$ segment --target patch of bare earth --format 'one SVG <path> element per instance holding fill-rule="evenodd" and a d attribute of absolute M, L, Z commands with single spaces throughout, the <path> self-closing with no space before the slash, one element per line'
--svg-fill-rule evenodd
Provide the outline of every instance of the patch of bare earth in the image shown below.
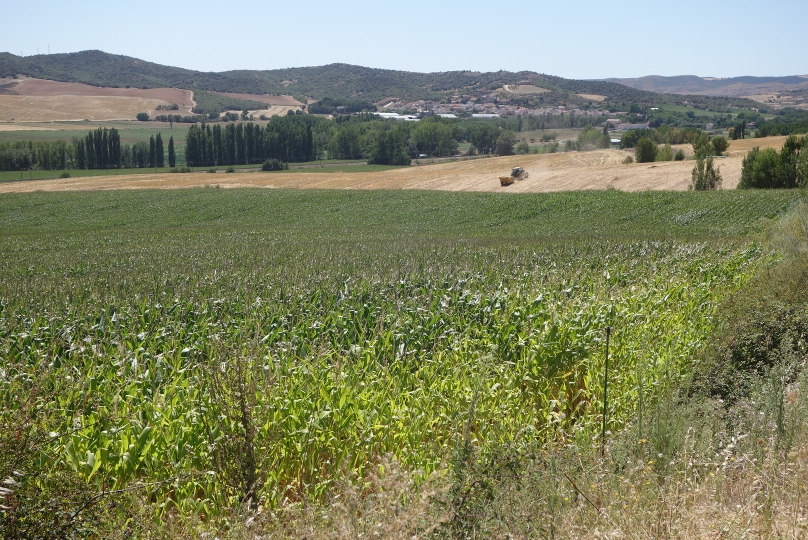
<path fill-rule="evenodd" d="M 29 78 L 18 78 L 7 87 L 17 95 L 0 95 L 0 120 L 29 121 L 96 120 L 134 119 L 137 112 L 146 112 L 150 114 L 171 114 L 190 115 L 194 104 L 192 91 L 175 88 L 154 88 L 150 89 L 97 87 L 85 84 L 53 81 Z M 156 111 L 157 105 L 177 104 L 180 109 L 173 111 Z M 16 107 L 20 108 L 18 113 Z"/>
<path fill-rule="evenodd" d="M 0 183 L 0 193 L 43 191 L 188 188 L 215 185 L 224 188 L 253 187 L 299 189 L 409 189 L 455 191 L 502 192 L 520 193 L 615 189 L 626 191 L 662 190 L 685 191 L 690 183 L 694 161 L 622 164 L 630 152 L 611 149 L 597 151 L 499 157 L 445 163 L 375 172 L 334 172 L 242 173 L 219 175 L 204 173 L 175 173 L 93 177 Z M 772 137 L 763 139 L 750 139 L 731 142 L 727 158 L 715 160 L 723 177 L 723 189 L 735 188 L 740 179 L 743 156 L 754 146 L 781 148 L 785 137 Z M 530 177 L 506 187 L 501 187 L 498 177 L 508 175 L 514 166 L 525 167 Z"/>
<path fill-rule="evenodd" d="M 163 100 L 130 97 L 61 95 L 57 96 L 19 96 L 1 95 L 0 100 L 0 121 L 46 122 L 55 121 L 79 121 L 84 120 L 101 121 L 134 119 L 139 112 L 155 113 L 158 106 L 168 104 Z"/>
<path fill-rule="evenodd" d="M 296 100 L 292 97 L 287 95 L 276 95 L 264 94 L 260 95 L 256 94 L 230 93 L 222 92 L 213 92 L 217 94 L 234 98 L 239 99 L 255 101 L 265 103 L 268 105 L 275 106 L 299 107 L 304 104 Z"/>

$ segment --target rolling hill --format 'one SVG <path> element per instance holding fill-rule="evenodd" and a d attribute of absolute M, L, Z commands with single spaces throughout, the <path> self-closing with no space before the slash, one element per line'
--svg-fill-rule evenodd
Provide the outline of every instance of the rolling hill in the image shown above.
<path fill-rule="evenodd" d="M 440 100 L 456 93 L 477 95 L 495 92 L 505 86 L 525 81 L 549 91 L 538 97 L 525 97 L 520 99 L 536 104 L 588 103 L 580 94 L 606 96 L 604 107 L 621 108 L 630 104 L 678 104 L 686 102 L 710 109 L 732 106 L 741 107 L 754 106 L 753 102 L 742 98 L 664 95 L 607 81 L 572 80 L 526 71 L 514 72 L 500 71 L 487 73 L 467 71 L 419 73 L 370 68 L 345 64 L 270 70 L 242 70 L 219 72 L 202 72 L 162 65 L 130 57 L 95 51 L 23 57 L 0 52 L 0 79 L 21 75 L 64 82 L 75 82 L 104 87 L 176 88 L 247 94 L 281 94 L 322 98 L 348 99 L 355 98 L 372 102 L 392 97 L 407 101 L 423 99 Z"/>
<path fill-rule="evenodd" d="M 734 98 L 742 97 L 775 106 L 800 106 L 808 101 L 808 75 L 777 77 L 757 77 L 749 76 L 725 78 L 700 77 L 691 75 L 667 77 L 653 75 L 644 77 L 623 79 L 617 78 L 606 79 L 606 81 L 620 84 L 644 91 L 672 94 L 682 94 L 710 96 L 715 97 L 720 96 Z"/>

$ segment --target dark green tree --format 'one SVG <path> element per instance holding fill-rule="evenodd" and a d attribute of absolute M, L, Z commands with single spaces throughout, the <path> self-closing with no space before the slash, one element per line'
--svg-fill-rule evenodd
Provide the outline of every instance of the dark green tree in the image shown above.
<path fill-rule="evenodd" d="M 496 144 L 496 153 L 499 155 L 512 155 L 514 146 L 516 143 L 516 138 L 514 132 L 510 130 L 506 130 L 501 133 L 497 139 Z"/>
<path fill-rule="evenodd" d="M 635 150 L 635 158 L 638 163 L 646 163 L 655 161 L 658 149 L 658 148 L 655 142 L 648 138 L 641 138 L 637 143 Z"/>
<path fill-rule="evenodd" d="M 148 167 L 154 167 L 156 160 L 156 145 L 154 136 L 151 136 L 150 139 L 149 146 L 148 163 Z"/>
<path fill-rule="evenodd" d="M 162 138 L 160 133 L 157 133 L 155 140 L 155 166 L 160 168 L 164 167 L 165 161 L 165 153 Z"/>
<path fill-rule="evenodd" d="M 714 155 L 720 156 L 729 148 L 729 143 L 725 137 L 719 135 L 712 138 L 711 142 L 714 151 Z"/>
<path fill-rule="evenodd" d="M 692 172 L 690 190 L 702 191 L 715 190 L 720 188 L 722 181 L 719 169 L 714 167 L 713 158 L 698 159 Z"/>
<path fill-rule="evenodd" d="M 761 150 L 757 147 L 751 150 L 743 159 L 741 179 L 738 186 L 739 189 L 762 188 L 775 188 L 782 187 L 780 180 L 780 163 L 779 156 L 776 150 L 769 148 Z"/>
<path fill-rule="evenodd" d="M 86 162 L 85 143 L 83 139 L 75 140 L 76 167 L 79 169 L 86 169 Z"/>
<path fill-rule="evenodd" d="M 173 136 L 170 136 L 168 146 L 168 157 L 169 167 L 175 168 L 176 164 L 176 159 L 174 145 L 174 141 Z"/>

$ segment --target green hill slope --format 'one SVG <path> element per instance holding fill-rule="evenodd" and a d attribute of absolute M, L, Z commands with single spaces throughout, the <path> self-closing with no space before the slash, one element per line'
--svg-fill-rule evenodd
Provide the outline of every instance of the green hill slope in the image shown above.
<path fill-rule="evenodd" d="M 125 56 L 96 51 L 22 57 L 7 53 L 0 53 L 0 78 L 18 75 L 107 87 L 179 87 L 197 90 L 259 94 L 280 94 L 303 95 L 318 99 L 329 97 L 339 99 L 360 98 L 371 102 L 391 97 L 405 100 L 440 99 L 455 93 L 478 95 L 493 92 L 505 85 L 527 81 L 552 91 L 539 97 L 518 97 L 526 105 L 587 102 L 574 94 L 600 94 L 608 97 L 607 102 L 618 108 L 630 103 L 647 104 L 676 104 L 686 102 L 712 109 L 729 106 L 744 107 L 755 106 L 750 100 L 717 97 L 661 95 L 605 81 L 570 80 L 528 71 L 514 72 L 501 71 L 484 73 L 465 71 L 419 73 L 371 68 L 344 64 L 271 70 L 240 70 L 220 72 L 202 72 L 162 65 Z"/>

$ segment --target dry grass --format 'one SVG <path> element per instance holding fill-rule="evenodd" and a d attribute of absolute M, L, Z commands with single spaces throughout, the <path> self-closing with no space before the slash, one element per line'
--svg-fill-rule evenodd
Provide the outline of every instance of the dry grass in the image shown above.
<path fill-rule="evenodd" d="M 300 110 L 299 106 L 278 105 L 274 105 L 265 109 L 257 110 L 251 110 L 247 112 L 257 120 L 261 115 L 265 115 L 266 117 L 279 116 L 286 116 L 289 110 Z"/>
<path fill-rule="evenodd" d="M 66 129 L 62 126 L 58 127 L 52 126 L 46 127 L 32 126 L 22 125 L 14 123 L 0 123 L 0 132 L 17 131 L 56 131 Z"/>
<path fill-rule="evenodd" d="M 153 88 L 149 89 L 131 88 L 117 88 L 99 87 L 77 83 L 61 82 L 23 77 L 12 81 L 14 85 L 9 89 L 18 95 L 43 97 L 51 96 L 122 97 L 138 98 L 152 100 L 157 100 L 170 104 L 176 104 L 180 107 L 178 111 L 172 111 L 172 114 L 191 115 L 191 109 L 195 104 L 192 91 L 176 88 Z"/>
<path fill-rule="evenodd" d="M 291 96 L 285 95 L 257 94 L 231 93 L 225 92 L 212 92 L 221 95 L 231 97 L 238 99 L 248 100 L 261 102 L 273 106 L 280 106 L 295 107 L 299 108 L 303 104 L 295 99 Z"/>
<path fill-rule="evenodd" d="M 506 92 L 518 94 L 537 94 L 551 92 L 549 90 L 539 87 L 532 85 L 504 85 L 502 89 Z"/>
<path fill-rule="evenodd" d="M 590 94 L 576 94 L 576 95 L 585 99 L 591 100 L 594 101 L 601 102 L 605 100 L 607 96 L 602 95 Z"/>
<path fill-rule="evenodd" d="M 333 172 L 243 173 L 216 177 L 216 183 L 225 188 L 250 187 L 316 189 L 412 189 L 454 191 L 494 191 L 518 193 L 610 189 L 629 191 L 658 190 L 685 191 L 690 184 L 694 161 L 623 164 L 623 160 L 632 152 L 611 149 L 605 150 L 538 155 L 533 154 L 450 162 L 384 171 L 355 173 Z M 0 184 L 0 192 L 61 191 L 131 189 L 153 189 L 201 187 L 210 183 L 212 178 L 205 173 L 165 174 L 118 175 L 8 183 Z M 726 159 L 718 160 L 717 164 L 722 175 L 724 189 L 733 189 L 739 183 L 743 156 L 755 146 L 780 148 L 784 140 L 783 136 L 763 139 L 750 139 L 732 142 Z M 508 173 L 514 166 L 523 166 L 530 174 L 529 178 L 505 187 L 501 187 L 498 177 Z"/>
<path fill-rule="evenodd" d="M 90 120 L 101 121 L 125 119 L 134 119 L 139 112 L 147 112 L 151 115 L 155 114 L 155 110 L 158 105 L 169 105 L 166 101 L 145 98 L 110 96 L 77 96 L 73 95 L 47 96 L 0 95 L 0 121 L 44 122 L 53 121 L 73 121 Z"/>

